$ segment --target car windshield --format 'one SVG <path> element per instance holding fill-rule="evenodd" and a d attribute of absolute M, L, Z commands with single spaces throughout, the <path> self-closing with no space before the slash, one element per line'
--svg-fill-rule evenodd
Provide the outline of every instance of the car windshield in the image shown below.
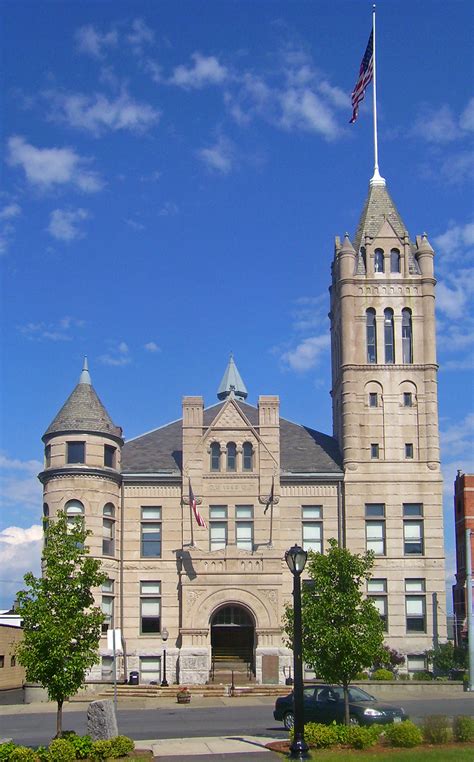
<path fill-rule="evenodd" d="M 359 688 L 353 687 L 349 687 L 349 700 L 356 702 L 371 702 L 377 700 L 372 696 Z M 333 692 L 337 695 L 338 699 L 343 700 L 344 696 L 343 688 L 340 686 L 336 686 L 332 688 Z"/>

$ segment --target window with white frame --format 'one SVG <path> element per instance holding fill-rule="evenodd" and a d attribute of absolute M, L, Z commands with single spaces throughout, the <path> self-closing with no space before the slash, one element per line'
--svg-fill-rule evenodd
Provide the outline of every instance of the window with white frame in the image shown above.
<path fill-rule="evenodd" d="M 213 551 L 225 548 L 228 542 L 228 517 L 227 506 L 218 505 L 220 506 L 210 506 L 209 511 L 210 550 Z"/>
<path fill-rule="evenodd" d="M 423 505 L 419 503 L 403 503 L 404 551 L 404 555 L 423 555 L 424 551 L 423 524 Z"/>
<path fill-rule="evenodd" d="M 303 549 L 307 551 L 311 550 L 315 552 L 322 553 L 323 528 L 322 519 L 322 506 L 302 506 L 302 535 Z"/>
<path fill-rule="evenodd" d="M 110 556 L 115 556 L 115 506 L 111 503 L 107 503 L 103 509 L 103 528 L 102 551 L 103 555 Z"/>
<path fill-rule="evenodd" d="M 406 629 L 407 633 L 422 633 L 426 632 L 426 606 L 425 585 L 425 579 L 405 579 L 405 594 L 406 616 Z"/>
<path fill-rule="evenodd" d="M 236 521 L 235 526 L 236 546 L 244 550 L 253 551 L 253 530 L 254 526 L 253 517 L 253 505 L 237 505 L 235 508 L 235 517 Z"/>
<path fill-rule="evenodd" d="M 387 586 L 387 579 L 370 579 L 367 583 L 367 588 L 368 596 L 374 604 L 382 620 L 384 632 L 388 632 L 388 609 Z"/>
<path fill-rule="evenodd" d="M 426 670 L 426 658 L 424 654 L 407 654 L 407 669 L 409 674 L 416 675 L 417 672 L 421 672 Z"/>
<path fill-rule="evenodd" d="M 386 551 L 385 534 L 385 504 L 365 504 L 366 530 L 366 546 L 368 551 L 372 551 L 375 555 L 380 556 L 385 555 Z"/>
<path fill-rule="evenodd" d="M 161 581 L 140 581 L 140 634 L 153 635 L 159 635 L 161 631 Z"/>
<path fill-rule="evenodd" d="M 142 656 L 140 659 L 140 682 L 145 684 L 154 683 L 161 683 L 161 656 Z"/>
<path fill-rule="evenodd" d="M 78 500 L 71 500 L 66 503 L 65 507 L 65 511 L 67 519 L 67 524 L 68 528 L 72 528 L 72 527 L 77 525 L 78 519 L 83 519 L 84 513 L 84 505 Z"/>
<path fill-rule="evenodd" d="M 104 634 L 110 629 L 114 627 L 114 581 L 111 579 L 106 579 L 102 585 L 102 594 L 101 605 L 102 613 L 106 616 L 102 624 L 102 633 Z"/>
<path fill-rule="evenodd" d="M 141 509 L 141 558 L 156 558 L 161 557 L 162 549 L 162 524 L 161 522 L 162 514 L 160 506 L 143 506 Z"/>

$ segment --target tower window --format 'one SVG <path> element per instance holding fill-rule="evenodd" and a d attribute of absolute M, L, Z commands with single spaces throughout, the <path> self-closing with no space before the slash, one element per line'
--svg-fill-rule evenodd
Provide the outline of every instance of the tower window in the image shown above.
<path fill-rule="evenodd" d="M 115 556 L 115 509 L 113 503 L 107 503 L 103 509 L 103 528 L 102 551 L 102 555 Z"/>
<path fill-rule="evenodd" d="M 380 249 L 376 249 L 374 255 L 374 271 L 377 273 L 384 273 L 384 252 Z"/>
<path fill-rule="evenodd" d="M 413 443 L 405 443 L 405 458 L 408 459 L 413 459 L 414 455 L 414 452 Z"/>
<path fill-rule="evenodd" d="M 229 442 L 227 445 L 227 462 L 226 471 L 236 471 L 236 444 L 233 442 Z"/>
<path fill-rule="evenodd" d="M 402 353 L 403 363 L 413 363 L 412 331 L 412 318 L 410 309 L 402 309 Z"/>
<path fill-rule="evenodd" d="M 393 311 L 390 307 L 384 310 L 384 331 L 385 353 L 385 363 L 392 364 L 395 362 L 394 334 L 394 320 Z"/>
<path fill-rule="evenodd" d="M 219 442 L 212 442 L 210 448 L 210 471 L 219 471 L 220 469 L 221 450 Z"/>
<path fill-rule="evenodd" d="M 377 443 L 371 443 L 370 447 L 371 453 L 371 458 L 374 459 L 379 459 L 379 444 Z"/>
<path fill-rule="evenodd" d="M 67 444 L 67 464 L 80 463 L 85 463 L 85 441 L 68 441 Z"/>
<path fill-rule="evenodd" d="M 51 465 L 51 446 L 49 443 L 45 448 L 44 454 L 45 458 L 45 468 L 49 468 Z"/>
<path fill-rule="evenodd" d="M 104 445 L 104 466 L 106 467 L 115 468 L 115 464 L 116 448 L 110 445 Z"/>
<path fill-rule="evenodd" d="M 370 392 L 369 395 L 369 407 L 373 408 L 378 407 L 378 394 L 375 392 Z"/>
<path fill-rule="evenodd" d="M 244 442 L 243 446 L 242 455 L 243 458 L 242 463 L 243 471 L 253 471 L 253 445 L 249 442 Z"/>
<path fill-rule="evenodd" d="M 366 312 L 366 330 L 367 352 L 367 363 L 373 364 L 377 362 L 376 337 L 376 314 L 374 308 L 369 308 Z"/>
<path fill-rule="evenodd" d="M 400 273 L 400 253 L 398 249 L 392 249 L 390 253 L 390 269 L 392 273 Z"/>
<path fill-rule="evenodd" d="M 403 406 L 406 407 L 412 407 L 413 403 L 413 396 L 411 392 L 404 392 L 403 395 Z"/>

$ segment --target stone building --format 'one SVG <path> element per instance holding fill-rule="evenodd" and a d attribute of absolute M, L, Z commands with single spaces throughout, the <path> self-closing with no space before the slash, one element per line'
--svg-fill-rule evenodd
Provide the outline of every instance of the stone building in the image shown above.
<path fill-rule="evenodd" d="M 433 252 L 425 234 L 412 242 L 382 179 L 371 180 L 368 196 L 354 240 L 336 238 L 332 269 L 331 306 L 333 437 L 280 417 L 278 396 L 261 395 L 256 406 L 247 403 L 247 391 L 232 357 L 219 387 L 217 404 L 205 407 L 202 397 L 184 397 L 182 418 L 126 442 L 98 398 L 86 365 L 76 387 L 44 435 L 46 466 L 39 476 L 44 486 L 44 512 L 53 517 L 60 508 L 72 516 L 82 515 L 92 532 L 91 552 L 102 559 L 109 578 L 100 594 L 109 623 L 121 629 L 124 639 L 123 673 L 138 669 L 142 682 L 161 681 L 163 657 L 166 648 L 168 682 L 203 683 L 222 674 L 226 664 L 240 665 L 247 675 L 264 682 L 284 682 L 292 658 L 282 639 L 282 612 L 291 598 L 291 579 L 283 554 L 294 542 L 321 553 L 332 536 L 355 552 L 375 551 L 375 571 L 367 589 L 383 617 L 387 643 L 407 655 L 410 672 L 424 666 L 424 651 L 446 637 L 445 620 L 437 614 L 444 609 L 444 557 L 437 410 Z M 91 674 L 92 678 L 110 677 L 111 656 L 105 636 L 101 644 L 102 664 Z"/>
<path fill-rule="evenodd" d="M 456 581 L 452 588 L 455 632 L 454 630 L 456 644 L 466 643 L 467 633 L 467 621 L 466 554 L 467 547 L 466 540 L 466 532 L 470 529 L 471 571 L 471 576 L 474 569 L 474 474 L 465 474 L 458 470 L 454 485 L 454 506 L 456 553 Z"/>

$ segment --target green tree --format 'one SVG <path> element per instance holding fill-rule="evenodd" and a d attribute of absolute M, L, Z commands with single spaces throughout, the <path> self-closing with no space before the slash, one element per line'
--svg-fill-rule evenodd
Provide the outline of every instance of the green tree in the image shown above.
<path fill-rule="evenodd" d="M 447 675 L 452 669 L 456 669 L 460 670 L 466 668 L 466 649 L 455 645 L 449 641 L 444 643 L 440 643 L 437 647 L 430 651 L 426 651 L 426 655 L 433 664 L 434 669 L 438 674 Z"/>
<path fill-rule="evenodd" d="M 49 699 L 57 702 L 57 738 L 62 736 L 62 709 L 64 700 L 77 692 L 84 682 L 86 673 L 99 659 L 98 650 L 101 626 L 104 616 L 99 607 L 94 606 L 92 589 L 102 584 L 106 577 L 100 570 L 100 561 L 90 557 L 85 541 L 90 532 L 86 530 L 80 516 L 70 525 L 64 512 L 59 512 L 56 521 L 49 520 L 45 525 L 45 543 L 42 561 L 42 576 L 37 578 L 30 572 L 23 577 L 28 588 L 17 593 L 18 611 L 23 620 L 24 638 L 17 648 L 18 661 L 26 668 L 26 680 L 39 683 L 48 690 Z"/>
<path fill-rule="evenodd" d="M 360 670 L 368 668 L 378 659 L 383 658 L 383 626 L 379 615 L 372 601 L 364 596 L 362 587 L 370 577 L 373 564 L 373 554 L 358 555 L 339 547 L 335 539 L 330 539 L 327 554 L 310 553 L 307 568 L 310 584 L 304 585 L 302 594 L 303 648 L 303 659 L 325 681 L 340 685 L 344 688 L 345 722 L 350 724 L 348 686 Z M 291 646 L 292 631 L 292 608 L 287 608 L 285 628 Z"/>

